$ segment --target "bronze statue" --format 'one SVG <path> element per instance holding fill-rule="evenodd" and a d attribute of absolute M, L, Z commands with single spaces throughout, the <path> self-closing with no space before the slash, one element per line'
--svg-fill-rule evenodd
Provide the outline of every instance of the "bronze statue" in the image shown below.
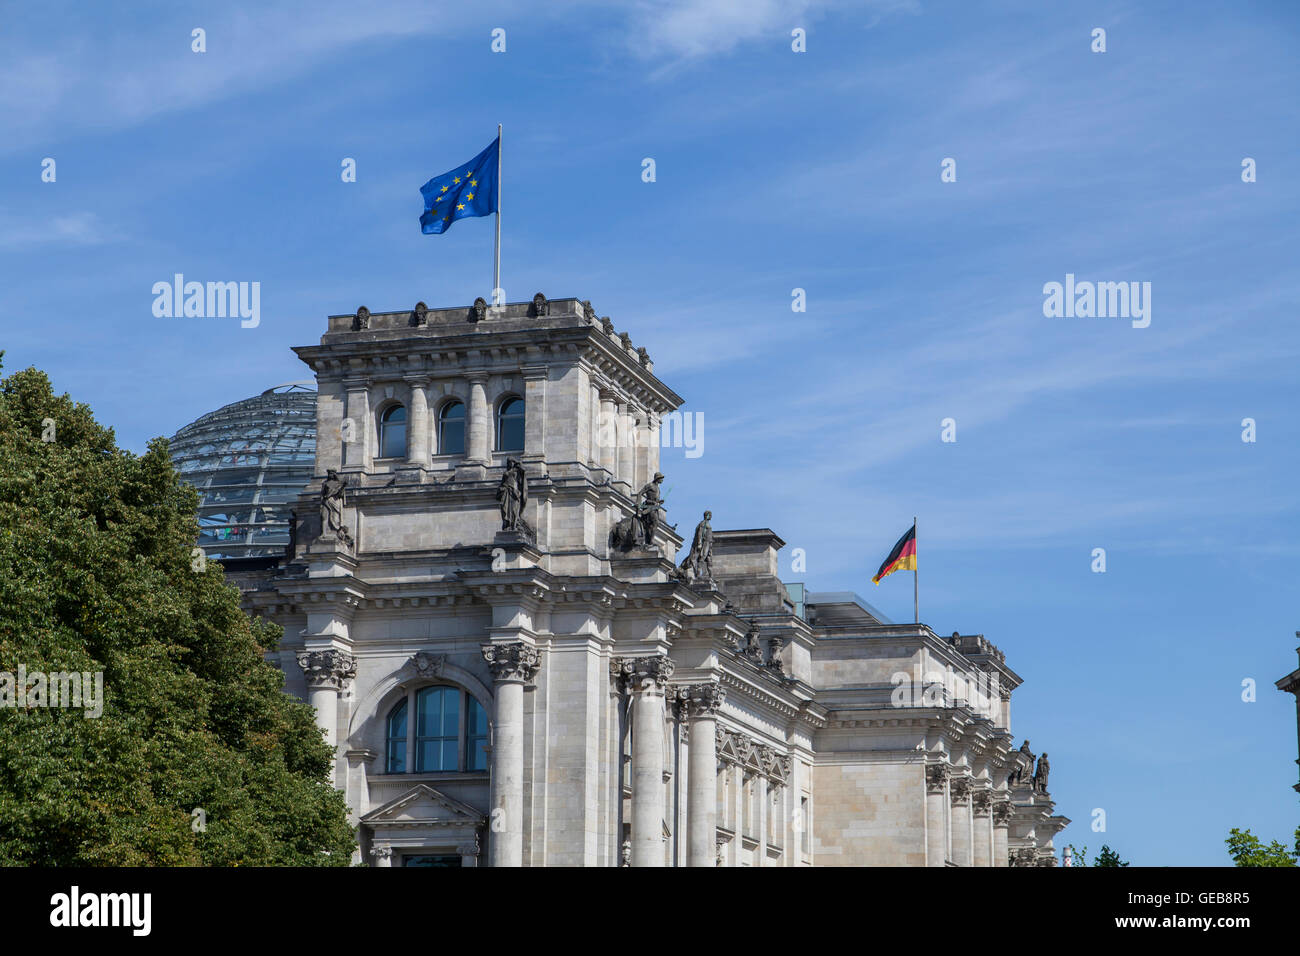
<path fill-rule="evenodd" d="M 322 484 L 320 506 L 321 534 L 334 534 L 348 545 L 352 546 L 352 539 L 348 528 L 343 525 L 343 510 L 347 480 L 340 477 L 335 469 L 328 469 L 327 476 Z"/>
<path fill-rule="evenodd" d="M 713 543 L 713 534 L 710 523 L 711 511 L 703 512 L 703 519 L 696 527 L 688 555 L 680 567 L 687 573 L 689 581 L 713 583 L 712 551 Z"/>
<path fill-rule="evenodd" d="M 502 531 L 521 531 L 526 524 L 523 515 L 527 497 L 527 478 L 519 460 L 512 457 L 507 459 L 506 467 L 502 475 L 497 492 L 502 520 Z"/>
<path fill-rule="evenodd" d="M 1033 778 L 1034 789 L 1042 793 L 1046 794 L 1048 789 L 1048 778 L 1050 766 L 1047 753 L 1045 752 L 1038 758 L 1037 769 Z"/>

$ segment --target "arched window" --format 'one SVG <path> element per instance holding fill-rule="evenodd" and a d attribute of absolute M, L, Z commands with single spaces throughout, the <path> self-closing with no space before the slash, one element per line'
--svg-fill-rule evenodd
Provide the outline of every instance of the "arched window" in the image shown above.
<path fill-rule="evenodd" d="M 525 404 L 523 399 L 515 397 L 503 401 L 498 408 L 496 434 L 496 451 L 521 451 L 524 447 Z"/>
<path fill-rule="evenodd" d="M 455 687 L 445 686 L 428 686 L 411 691 L 392 708 L 387 719 L 387 773 L 401 773 L 411 771 L 418 773 L 472 771 L 487 770 L 488 719 L 485 708 L 471 695 Z M 406 719 L 413 708 L 415 721 Z"/>
<path fill-rule="evenodd" d="M 392 405 L 382 413 L 380 421 L 380 458 L 397 458 L 406 456 L 406 408 L 401 405 Z"/>
<path fill-rule="evenodd" d="M 438 454 L 449 455 L 463 455 L 465 451 L 465 405 L 459 401 L 452 401 L 444 405 L 439 413 Z"/>

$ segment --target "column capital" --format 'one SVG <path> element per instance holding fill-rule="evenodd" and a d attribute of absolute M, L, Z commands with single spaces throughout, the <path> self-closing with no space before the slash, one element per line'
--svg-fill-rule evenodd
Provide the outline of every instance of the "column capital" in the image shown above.
<path fill-rule="evenodd" d="M 969 778 L 960 776 L 954 776 L 950 782 L 950 794 L 953 805 L 964 804 L 971 793 L 972 788 L 972 784 Z"/>
<path fill-rule="evenodd" d="M 1004 827 L 1009 826 L 1010 820 L 1013 812 L 1009 798 L 1003 798 L 994 801 L 992 808 L 993 823 L 995 827 Z"/>
<path fill-rule="evenodd" d="M 989 790 L 978 789 L 973 792 L 972 799 L 972 805 L 974 812 L 978 815 L 985 815 L 991 812 L 992 804 L 992 794 Z"/>
<path fill-rule="evenodd" d="M 370 854 L 376 861 L 385 860 L 390 860 L 393 853 L 393 849 L 391 845 L 385 844 L 377 844 L 370 849 Z"/>
<path fill-rule="evenodd" d="M 684 684 L 674 686 L 672 695 L 682 717 L 690 719 L 702 718 L 715 719 L 725 698 L 725 691 L 717 680 L 701 684 Z"/>
<path fill-rule="evenodd" d="M 522 683 L 532 679 L 540 666 L 540 656 L 535 648 L 521 641 L 505 643 L 481 645 L 481 652 L 492 673 L 494 680 L 499 683 L 510 682 Z"/>
<path fill-rule="evenodd" d="M 622 687 L 637 693 L 662 693 L 675 668 L 675 664 L 669 656 L 664 654 L 615 658 L 611 663 L 612 676 Z"/>
<path fill-rule="evenodd" d="M 334 649 L 302 652 L 297 655 L 297 662 L 304 672 L 308 688 L 330 688 L 341 691 L 351 679 L 355 677 L 357 666 L 356 659 L 347 653 Z"/>
<path fill-rule="evenodd" d="M 925 768 L 927 791 L 931 793 L 943 793 L 950 773 L 947 764 L 928 764 Z"/>

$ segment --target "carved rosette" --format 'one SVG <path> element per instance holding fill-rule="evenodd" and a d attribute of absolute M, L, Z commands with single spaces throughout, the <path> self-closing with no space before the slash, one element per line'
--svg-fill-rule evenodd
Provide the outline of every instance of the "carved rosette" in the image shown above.
<path fill-rule="evenodd" d="M 953 805 L 961 804 L 965 802 L 971 793 L 972 787 L 971 781 L 967 778 L 963 777 L 953 777 L 950 783 L 950 794 Z"/>
<path fill-rule="evenodd" d="M 944 764 L 931 764 L 926 767 L 926 779 L 927 791 L 931 793 L 943 793 L 948 779 L 948 767 Z"/>
<path fill-rule="evenodd" d="M 675 668 L 674 662 L 666 654 L 616 658 L 611 662 L 611 675 L 622 689 L 637 692 L 659 693 L 664 690 Z"/>
<path fill-rule="evenodd" d="M 495 681 L 499 683 L 526 682 L 533 678 L 540 666 L 540 656 L 535 648 L 521 641 L 507 643 L 482 645 L 481 651 Z"/>
<path fill-rule="evenodd" d="M 304 673 L 309 688 L 331 688 L 342 692 L 350 680 L 356 676 L 357 663 L 355 658 L 341 651 L 331 649 L 322 651 L 301 652 L 297 656 L 297 660 Z"/>
<path fill-rule="evenodd" d="M 972 796 L 972 807 L 975 814 L 980 815 L 985 815 L 991 812 L 992 804 L 992 796 L 990 792 L 986 790 L 976 790 Z"/>
<path fill-rule="evenodd" d="M 995 827 L 1004 827 L 1009 826 L 1012 814 L 1012 807 L 1009 799 L 1002 799 L 994 803 L 992 810 L 993 822 Z"/>

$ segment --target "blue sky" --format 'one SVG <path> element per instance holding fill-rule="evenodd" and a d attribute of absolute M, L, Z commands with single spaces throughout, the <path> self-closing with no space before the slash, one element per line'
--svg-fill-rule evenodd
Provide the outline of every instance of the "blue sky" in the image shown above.
<path fill-rule="evenodd" d="M 512 302 L 543 292 L 588 299 L 653 356 L 658 374 L 705 416 L 704 455 L 664 450 L 671 519 L 689 526 L 707 506 L 717 528 L 771 527 L 789 542 L 781 573 L 816 590 L 856 590 L 899 621 L 911 614 L 911 576 L 868 579 L 913 514 L 919 515 L 922 619 L 940 633 L 985 633 L 1026 681 L 1013 700 L 1013 732 L 1051 754 L 1053 797 L 1073 823 L 1057 844 L 1110 845 L 1138 865 L 1222 864 L 1230 826 L 1287 841 L 1297 822 L 1294 701 L 1271 684 L 1295 666 L 1300 545 L 1297 298 L 1299 10 L 1291 3 L 820 2 L 653 0 L 633 4 L 321 3 L 4 4 L 0 53 L 0 249 L 6 298 L 0 332 L 6 370 L 38 365 L 136 450 L 217 406 L 307 374 L 288 347 L 317 342 L 327 313 L 463 304 L 491 290 L 492 220 L 463 220 L 442 237 L 420 235 L 418 185 L 481 151 L 503 122 L 503 286 Z M 151 286 L 179 272 L 199 281 L 260 281 L 262 321 L 154 318 Z M 1140 330 L 1121 318 L 1045 318 L 1042 286 L 1065 278 L 1152 283 L 1151 325 Z M 357 160 L 357 183 L 341 182 L 342 158 Z M 793 547 L 806 550 L 807 572 L 790 572 Z M 206 29 L 207 53 L 191 52 L 193 28 Z M 791 51 L 793 28 L 807 30 L 807 53 Z M 506 53 L 490 52 L 492 29 L 506 30 Z M 1241 182 L 1242 158 L 1256 160 L 1257 182 Z M 791 311 L 792 288 L 806 289 L 807 312 Z M 1106 810 L 1106 833 L 1090 832 L 1093 808 Z M 940 441 L 940 420 L 952 417 L 958 441 Z M 940 182 L 945 157 L 956 159 L 957 182 Z M 1093 28 L 1106 29 L 1106 53 L 1091 52 Z M 57 181 L 41 182 L 43 158 L 56 159 Z M 1097 547 L 1107 549 L 1107 573 L 1090 571 Z M 1241 441 L 1244 417 L 1256 419 L 1257 442 Z M 643 158 L 656 160 L 656 182 L 641 181 Z M 1240 700 L 1246 678 L 1258 682 L 1256 703 Z"/>

